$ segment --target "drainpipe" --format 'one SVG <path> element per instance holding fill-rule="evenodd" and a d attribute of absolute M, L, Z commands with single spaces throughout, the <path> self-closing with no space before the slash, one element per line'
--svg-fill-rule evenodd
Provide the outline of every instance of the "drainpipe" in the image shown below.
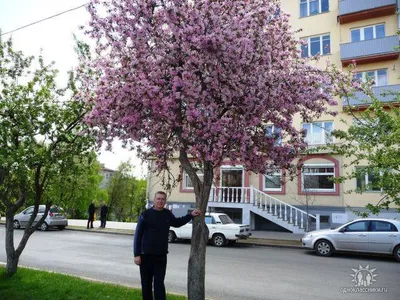
<path fill-rule="evenodd" d="M 146 195 L 146 209 L 149 208 L 150 208 L 150 186 L 151 180 L 150 180 L 152 168 L 152 161 L 150 158 L 148 161 L 148 169 L 147 178 Z"/>
<path fill-rule="evenodd" d="M 400 0 L 397 0 L 397 10 L 398 26 L 399 31 L 400 29 Z"/>
<path fill-rule="evenodd" d="M 400 31 L 400 0 L 397 0 L 397 9 L 398 23 L 398 28 Z"/>

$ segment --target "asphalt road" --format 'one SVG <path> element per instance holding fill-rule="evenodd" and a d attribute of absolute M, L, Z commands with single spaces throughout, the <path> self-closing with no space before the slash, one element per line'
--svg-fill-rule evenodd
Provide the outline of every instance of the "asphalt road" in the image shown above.
<path fill-rule="evenodd" d="M 294 249 L 239 245 L 223 248 L 207 246 L 206 272 L 206 297 L 216 300 L 269 300 L 298 299 L 317 300 L 358 299 L 367 300 L 371 299 L 394 300 L 400 299 L 400 264 L 391 258 L 339 254 L 329 258 L 322 258 L 309 251 Z M 132 246 L 132 236 L 73 231 L 35 232 L 30 239 L 20 259 L 20 265 L 43 269 L 136 287 L 140 287 L 139 270 L 133 263 Z M 185 243 L 170 244 L 166 282 L 167 292 L 186 294 L 187 263 L 191 244 Z M 343 288 L 354 288 L 353 276 L 360 266 L 372 271 L 374 281 L 367 288 L 387 288 L 381 293 L 373 293 L 365 288 L 356 293 L 352 291 L 342 294 Z M 0 261 L 5 263 L 5 227 L 0 225 Z M 16 230 L 14 239 L 18 241 L 22 234 L 22 230 Z"/>

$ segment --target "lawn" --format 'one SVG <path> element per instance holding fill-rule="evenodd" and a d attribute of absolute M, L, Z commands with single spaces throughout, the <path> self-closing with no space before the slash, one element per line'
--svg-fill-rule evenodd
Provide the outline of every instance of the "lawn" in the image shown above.
<path fill-rule="evenodd" d="M 6 277 L 4 266 L 0 266 L 0 299 L 5 300 L 53 300 L 57 299 L 68 300 L 133 300 L 141 300 L 141 290 L 112 284 L 89 281 L 76 277 L 55 273 L 24 268 L 19 267 L 17 274 L 10 278 Z M 187 298 L 183 296 L 171 295 L 167 295 L 167 300 L 186 300 Z"/>

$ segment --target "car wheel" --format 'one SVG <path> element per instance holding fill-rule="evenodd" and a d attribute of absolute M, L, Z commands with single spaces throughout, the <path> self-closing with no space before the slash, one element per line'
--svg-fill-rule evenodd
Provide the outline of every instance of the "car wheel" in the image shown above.
<path fill-rule="evenodd" d="M 215 234 L 212 239 L 213 244 L 214 246 L 221 247 L 225 245 L 226 243 L 226 239 L 224 235 L 222 234 Z"/>
<path fill-rule="evenodd" d="M 171 243 L 175 242 L 177 238 L 175 233 L 173 232 L 175 231 L 170 230 L 168 234 L 168 242 Z"/>
<path fill-rule="evenodd" d="M 400 262 L 400 245 L 397 245 L 395 248 L 393 254 L 394 252 L 394 258 L 395 256 L 396 260 Z"/>
<path fill-rule="evenodd" d="M 59 230 L 64 230 L 65 228 L 65 226 L 57 226 Z"/>
<path fill-rule="evenodd" d="M 20 224 L 18 220 L 14 220 L 13 224 L 13 228 L 15 229 L 19 229 L 20 228 Z"/>
<path fill-rule="evenodd" d="M 334 250 L 333 246 L 329 241 L 325 240 L 320 240 L 316 242 L 315 246 L 315 250 L 318 255 L 328 257 L 326 256 L 330 256 L 333 254 L 333 250 Z"/>
<path fill-rule="evenodd" d="M 48 226 L 46 222 L 43 222 L 40 227 L 40 228 L 42 231 L 46 231 L 48 228 Z"/>

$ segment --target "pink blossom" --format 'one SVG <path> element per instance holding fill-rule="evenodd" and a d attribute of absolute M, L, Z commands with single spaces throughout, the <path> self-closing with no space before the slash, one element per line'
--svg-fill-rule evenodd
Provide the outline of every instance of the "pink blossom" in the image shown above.
<path fill-rule="evenodd" d="M 117 137 L 126 142 L 138 141 L 146 145 L 140 152 L 143 158 L 154 157 L 159 170 L 167 168 L 167 161 L 175 152 L 184 151 L 195 159 L 206 161 L 217 167 L 225 157 L 241 163 L 249 170 L 256 172 L 265 172 L 271 164 L 286 166 L 294 159 L 294 153 L 298 153 L 305 148 L 304 133 L 293 126 L 293 116 L 299 114 L 306 121 L 317 118 L 328 111 L 330 105 L 336 105 L 333 96 L 344 89 L 343 82 L 344 75 L 337 71 L 333 77 L 332 65 L 324 69 L 314 68 L 300 57 L 299 46 L 301 41 L 296 40 L 289 22 L 289 15 L 281 11 L 278 0 L 240 0 L 236 1 L 214 0 L 197 1 L 183 0 L 165 1 L 143 0 L 92 0 L 89 9 L 91 19 L 87 34 L 96 41 L 95 51 L 98 55 L 93 61 L 86 61 L 86 68 L 81 68 L 82 72 L 90 68 L 100 77 L 86 76 L 86 97 L 93 105 L 93 110 L 87 119 L 89 125 L 99 127 L 98 140 L 108 140 Z M 274 124 L 281 129 L 283 144 L 277 145 L 274 139 L 267 135 L 266 124 Z M 99 6 L 106 6 L 107 14 L 103 13 Z"/>

